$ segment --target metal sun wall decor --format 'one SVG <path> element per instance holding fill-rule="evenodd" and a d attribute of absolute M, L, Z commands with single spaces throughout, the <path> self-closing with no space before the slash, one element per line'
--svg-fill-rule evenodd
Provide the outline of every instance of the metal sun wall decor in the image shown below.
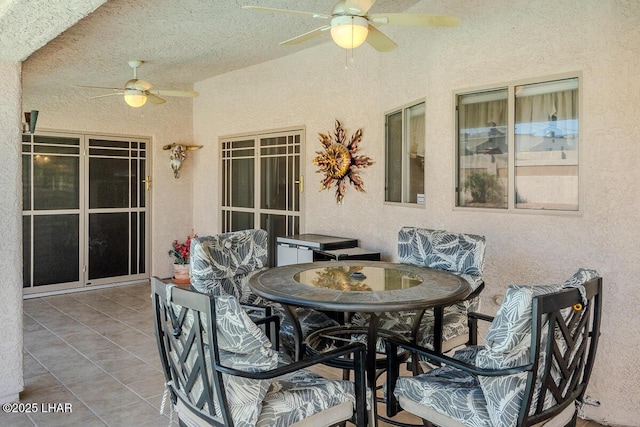
<path fill-rule="evenodd" d="M 163 146 L 163 150 L 170 150 L 170 165 L 174 173 L 174 178 L 179 178 L 180 174 L 180 169 L 183 163 L 186 159 L 186 151 L 197 150 L 203 147 L 200 145 L 195 145 L 177 144 L 168 144 Z"/>
<path fill-rule="evenodd" d="M 345 194 L 347 181 L 350 181 L 357 191 L 365 192 L 363 187 L 364 183 L 360 175 L 359 169 L 367 167 L 375 163 L 370 157 L 362 155 L 356 156 L 362 137 L 362 128 L 358 129 L 353 135 L 347 144 L 346 133 L 340 121 L 336 119 L 335 130 L 333 136 L 329 133 L 325 134 L 319 132 L 319 140 L 324 147 L 324 151 L 316 151 L 317 156 L 312 160 L 319 168 L 315 173 L 324 173 L 324 178 L 321 182 L 321 187 L 320 191 L 330 188 L 335 180 L 336 190 L 336 199 L 337 203 L 341 203 Z"/>

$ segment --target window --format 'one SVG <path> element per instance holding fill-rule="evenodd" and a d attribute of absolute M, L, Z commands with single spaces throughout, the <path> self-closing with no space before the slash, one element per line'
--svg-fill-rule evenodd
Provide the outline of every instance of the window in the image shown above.
<path fill-rule="evenodd" d="M 505 209 L 560 211 L 579 211 L 579 181 L 578 154 L 579 128 L 578 77 L 527 84 L 515 84 L 503 88 L 457 95 L 458 128 L 456 206 Z"/>
<path fill-rule="evenodd" d="M 425 143 L 425 103 L 421 102 L 389 113 L 385 117 L 386 132 L 385 141 L 385 202 L 424 204 L 424 165 Z"/>

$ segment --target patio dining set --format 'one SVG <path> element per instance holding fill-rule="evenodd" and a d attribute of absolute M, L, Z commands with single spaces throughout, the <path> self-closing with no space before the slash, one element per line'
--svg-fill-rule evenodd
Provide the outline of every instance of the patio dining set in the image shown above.
<path fill-rule="evenodd" d="M 190 290 L 175 286 L 168 280 L 152 279 L 157 343 L 166 381 L 166 397 L 181 426 L 288 426 L 377 425 L 379 419 L 398 426 L 403 424 L 393 419 L 402 410 L 421 418 L 425 425 L 454 426 L 483 426 L 574 425 L 585 395 L 597 348 L 600 324 L 602 280 L 595 270 L 581 269 L 561 284 L 509 285 L 495 317 L 478 313 L 483 283 L 485 240 L 483 236 L 405 226 L 398 232 L 398 262 L 351 260 L 322 261 L 268 268 L 268 232 L 255 229 L 194 238 L 191 243 Z M 342 369 L 343 379 L 327 379 L 310 369 L 318 364 Z M 489 322 L 482 345 L 478 342 L 478 322 Z M 400 375 L 402 365 L 408 367 L 408 374 Z M 380 401 L 386 410 L 377 410 Z"/>

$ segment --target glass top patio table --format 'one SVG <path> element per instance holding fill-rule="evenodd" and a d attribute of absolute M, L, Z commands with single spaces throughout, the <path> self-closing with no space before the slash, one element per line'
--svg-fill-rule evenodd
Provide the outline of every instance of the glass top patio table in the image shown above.
<path fill-rule="evenodd" d="M 283 266 L 264 270 L 251 277 L 249 284 L 254 293 L 266 299 L 281 303 L 293 321 L 295 345 L 295 359 L 299 360 L 304 353 L 302 329 L 294 307 L 308 307 L 320 310 L 340 312 L 370 312 L 369 326 L 360 330 L 366 334 L 367 346 L 366 367 L 368 385 L 375 386 L 377 365 L 375 344 L 379 336 L 379 315 L 383 312 L 413 310 L 421 313 L 427 308 L 453 304 L 466 298 L 472 291 L 467 281 L 450 272 L 405 264 L 371 261 L 327 261 Z M 341 334 L 357 331 L 346 326 L 326 328 L 314 333 L 335 332 Z"/>
<path fill-rule="evenodd" d="M 251 278 L 250 285 L 254 293 L 264 298 L 288 305 L 308 307 L 324 310 L 343 312 L 377 312 L 419 309 L 451 304 L 462 300 L 472 291 L 467 281 L 452 273 L 429 268 L 403 264 L 374 261 L 326 261 L 277 267 L 262 271 Z"/>

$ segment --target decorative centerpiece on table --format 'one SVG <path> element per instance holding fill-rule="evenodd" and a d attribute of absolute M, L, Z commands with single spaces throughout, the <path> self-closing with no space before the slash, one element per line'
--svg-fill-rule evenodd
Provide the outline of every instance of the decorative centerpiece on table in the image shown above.
<path fill-rule="evenodd" d="M 198 236 L 196 235 L 192 236 L 187 236 L 185 243 L 181 243 L 177 240 L 174 240 L 171 248 L 168 253 L 169 255 L 174 257 L 173 272 L 173 282 L 177 284 L 190 284 L 189 271 L 189 265 L 190 253 L 191 239 Z"/>
<path fill-rule="evenodd" d="M 316 272 L 316 278 L 314 278 L 312 282 L 314 286 L 323 288 L 346 291 L 372 291 L 371 287 L 364 283 L 365 275 L 360 271 L 364 268 L 361 266 L 349 266 L 348 268 L 344 267 L 329 267 L 320 272 Z"/>

